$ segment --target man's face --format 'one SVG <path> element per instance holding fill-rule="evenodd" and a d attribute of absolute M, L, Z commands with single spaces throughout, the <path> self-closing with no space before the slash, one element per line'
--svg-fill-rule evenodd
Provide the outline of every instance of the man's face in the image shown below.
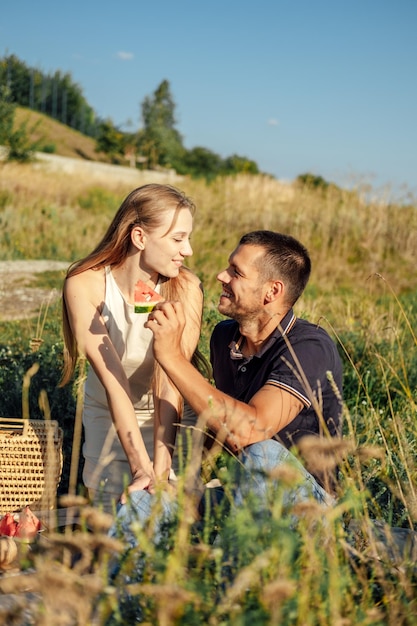
<path fill-rule="evenodd" d="M 265 282 L 261 278 L 257 262 L 264 252 L 260 246 L 248 245 L 239 245 L 230 256 L 228 267 L 217 275 L 217 279 L 221 282 L 223 287 L 218 306 L 218 310 L 222 314 L 239 321 L 258 318 L 264 309 Z"/>

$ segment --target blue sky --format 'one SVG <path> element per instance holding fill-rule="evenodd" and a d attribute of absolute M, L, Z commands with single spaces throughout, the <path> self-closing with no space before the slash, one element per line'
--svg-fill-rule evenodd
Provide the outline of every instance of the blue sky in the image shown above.
<path fill-rule="evenodd" d="M 405 196 L 409 192 L 417 194 L 417 0 L 211 0 L 203 3 L 196 0 L 74 0 L 70 3 L 45 0 L 12 0 L 2 5 L 0 27 L 0 55 L 14 54 L 29 65 L 48 72 L 58 69 L 69 73 L 81 87 L 87 100 L 100 117 L 110 117 L 115 124 L 130 130 L 141 127 L 140 106 L 145 96 L 151 95 L 163 79 L 169 80 L 176 105 L 177 126 L 186 147 L 203 146 L 225 157 L 235 153 L 255 160 L 260 169 L 286 181 L 309 171 L 342 185 L 371 184 L 374 188 Z"/>

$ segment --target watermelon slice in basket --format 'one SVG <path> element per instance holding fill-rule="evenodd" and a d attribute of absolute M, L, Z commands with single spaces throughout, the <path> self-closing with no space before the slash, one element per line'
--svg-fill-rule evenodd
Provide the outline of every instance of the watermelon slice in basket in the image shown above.
<path fill-rule="evenodd" d="M 134 309 L 135 313 L 148 313 L 152 311 L 157 303 L 163 301 L 164 299 L 161 295 L 154 290 L 143 282 L 144 281 L 139 280 L 135 286 Z"/>

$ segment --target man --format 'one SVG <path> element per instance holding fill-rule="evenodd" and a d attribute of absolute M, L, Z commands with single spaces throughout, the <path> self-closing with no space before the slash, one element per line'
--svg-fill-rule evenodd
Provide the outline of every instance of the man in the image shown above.
<path fill-rule="evenodd" d="M 340 435 L 342 365 L 335 344 L 322 328 L 295 317 L 292 308 L 307 284 L 311 269 L 310 259 L 305 247 L 292 237 L 271 231 L 259 230 L 244 235 L 230 257 L 228 267 L 216 276 L 223 286 L 217 310 L 231 319 L 220 322 L 213 331 L 210 348 L 215 389 L 181 354 L 180 339 L 185 320 L 181 304 L 169 301 L 157 307 L 149 317 L 148 326 L 153 331 L 155 357 L 197 415 L 208 415 L 207 426 L 235 452 L 249 471 L 268 470 L 292 458 L 287 449 L 296 446 L 305 435 L 335 437 Z M 302 469 L 303 476 L 311 488 L 311 495 L 321 502 L 328 500 L 323 486 L 323 478 L 319 472 L 313 477 Z"/>
<path fill-rule="evenodd" d="M 340 433 L 342 366 L 335 344 L 323 328 L 295 317 L 292 307 L 302 293 L 310 277 L 311 263 L 306 249 L 293 237 L 261 229 L 244 235 L 229 258 L 228 267 L 216 276 L 223 286 L 217 310 L 231 319 L 220 322 L 213 331 L 210 347 L 215 387 L 182 355 L 180 341 L 185 322 L 184 310 L 179 302 L 160 303 L 149 316 L 146 326 L 153 331 L 155 357 L 195 413 L 207 417 L 207 428 L 239 457 L 237 480 L 234 491 L 234 503 L 239 506 L 250 493 L 255 494 L 263 502 L 267 502 L 268 477 L 279 465 L 291 463 L 300 477 L 297 486 L 284 493 L 284 505 L 312 498 L 325 505 L 331 504 L 331 482 L 325 482 L 319 471 L 313 477 L 289 450 L 308 435 L 320 437 L 338 437 Z M 147 492 L 130 492 L 135 515 L 144 521 L 150 514 L 152 495 Z M 125 505 L 118 514 L 126 535 L 129 531 L 130 515 Z M 169 503 L 164 513 L 169 515 Z"/>

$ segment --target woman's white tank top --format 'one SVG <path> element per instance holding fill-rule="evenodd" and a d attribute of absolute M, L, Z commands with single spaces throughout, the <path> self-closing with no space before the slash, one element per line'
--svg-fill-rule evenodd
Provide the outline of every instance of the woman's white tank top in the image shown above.
<path fill-rule="evenodd" d="M 152 332 L 144 326 L 149 314 L 138 314 L 134 312 L 134 305 L 127 302 L 121 292 L 108 266 L 105 270 L 105 300 L 102 313 L 110 338 L 118 354 L 129 381 L 132 399 L 149 454 L 152 458 L 153 438 L 153 404 L 150 390 L 154 364 L 152 348 Z M 95 373 L 92 367 L 89 367 L 85 388 L 83 419 L 85 434 L 84 457 L 98 460 L 104 446 L 108 447 L 111 439 L 110 451 L 114 460 L 127 460 L 113 426 L 104 388 Z M 155 291 L 160 291 L 158 285 Z"/>

